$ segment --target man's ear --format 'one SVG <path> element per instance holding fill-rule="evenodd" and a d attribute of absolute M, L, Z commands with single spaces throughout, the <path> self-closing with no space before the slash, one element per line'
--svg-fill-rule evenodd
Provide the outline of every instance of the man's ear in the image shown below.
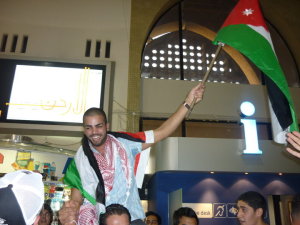
<path fill-rule="evenodd" d="M 110 124 L 108 123 L 106 123 L 106 129 L 108 132 L 110 128 Z"/>
<path fill-rule="evenodd" d="M 256 212 L 255 212 L 258 217 L 262 217 L 263 215 L 263 209 L 261 208 L 256 209 Z"/>

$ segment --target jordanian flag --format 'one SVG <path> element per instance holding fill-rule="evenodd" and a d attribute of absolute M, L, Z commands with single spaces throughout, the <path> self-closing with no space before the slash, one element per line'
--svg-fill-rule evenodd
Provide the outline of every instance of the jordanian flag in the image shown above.
<path fill-rule="evenodd" d="M 274 141 L 280 143 L 286 143 L 286 132 L 298 130 L 298 125 L 293 103 L 285 76 L 279 63 L 274 49 L 270 34 L 263 17 L 260 9 L 258 0 L 240 0 L 225 21 L 213 42 L 215 45 L 219 42 L 229 45 L 239 51 L 251 60 L 266 76 L 266 84 L 269 96 L 273 135 L 274 137 Z"/>

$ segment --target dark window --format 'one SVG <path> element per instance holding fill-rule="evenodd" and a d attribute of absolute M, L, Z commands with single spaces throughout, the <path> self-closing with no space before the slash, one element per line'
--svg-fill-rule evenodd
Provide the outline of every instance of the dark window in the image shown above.
<path fill-rule="evenodd" d="M 22 46 L 21 49 L 21 53 L 25 53 L 26 52 L 28 40 L 28 36 L 23 36 Z"/>
<path fill-rule="evenodd" d="M 11 49 L 10 52 L 16 52 L 16 48 L 18 39 L 18 35 L 14 35 L 12 41 Z"/>
<path fill-rule="evenodd" d="M 8 34 L 3 34 L 1 42 L 0 50 L 1 52 L 5 52 L 7 42 L 8 36 Z"/>
<path fill-rule="evenodd" d="M 106 58 L 110 58 L 110 54 L 111 42 L 110 41 L 106 41 L 105 57 Z"/>
<path fill-rule="evenodd" d="M 95 57 L 100 57 L 101 49 L 101 41 L 96 41 L 96 48 L 95 53 Z"/>
<path fill-rule="evenodd" d="M 85 55 L 86 57 L 90 57 L 91 45 L 91 40 L 87 40 L 86 43 Z"/>

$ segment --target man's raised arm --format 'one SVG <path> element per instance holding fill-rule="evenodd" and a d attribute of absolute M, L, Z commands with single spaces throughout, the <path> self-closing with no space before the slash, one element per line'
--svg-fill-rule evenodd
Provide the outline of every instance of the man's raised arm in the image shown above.
<path fill-rule="evenodd" d="M 172 134 L 177 128 L 179 126 L 186 116 L 189 110 L 188 108 L 202 100 L 204 92 L 204 84 L 200 83 L 193 88 L 192 88 L 186 97 L 184 103 L 182 103 L 176 111 L 176 112 L 171 115 L 164 123 L 153 131 L 154 133 L 154 143 L 143 143 L 142 148 L 145 149 L 162 140 L 166 138 Z"/>

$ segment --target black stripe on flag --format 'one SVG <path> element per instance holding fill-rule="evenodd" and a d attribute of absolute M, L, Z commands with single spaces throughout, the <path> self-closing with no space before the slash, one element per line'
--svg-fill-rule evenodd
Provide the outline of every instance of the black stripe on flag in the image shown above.
<path fill-rule="evenodd" d="M 108 131 L 107 133 L 112 135 L 117 138 L 121 138 L 136 142 L 146 143 L 144 142 L 146 141 L 139 138 L 131 136 L 129 133 L 116 132 Z"/>
<path fill-rule="evenodd" d="M 265 83 L 267 88 L 268 94 L 273 110 L 282 129 L 283 130 L 284 130 L 290 126 L 293 122 L 292 116 L 289 103 L 286 97 L 272 79 L 265 75 L 264 77 L 265 79 Z"/>

